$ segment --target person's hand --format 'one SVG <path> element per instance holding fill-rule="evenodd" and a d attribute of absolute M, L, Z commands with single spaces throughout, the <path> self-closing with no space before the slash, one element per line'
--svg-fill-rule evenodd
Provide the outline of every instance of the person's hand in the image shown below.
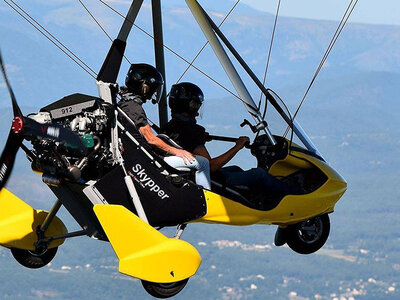
<path fill-rule="evenodd" d="M 182 149 L 176 149 L 173 154 L 177 156 L 182 158 L 185 164 L 191 163 L 191 162 L 195 161 L 195 157 L 189 152 Z"/>
<path fill-rule="evenodd" d="M 236 146 L 240 148 L 238 149 L 241 149 L 247 145 L 247 144 L 251 142 L 250 141 L 249 137 L 243 136 L 242 136 L 238 138 L 236 142 Z"/>

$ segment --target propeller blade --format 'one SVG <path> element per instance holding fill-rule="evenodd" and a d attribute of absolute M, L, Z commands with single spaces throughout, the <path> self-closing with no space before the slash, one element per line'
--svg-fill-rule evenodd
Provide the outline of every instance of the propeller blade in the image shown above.
<path fill-rule="evenodd" d="M 85 153 L 86 149 L 79 136 L 70 130 L 58 124 L 52 123 L 47 124 L 43 124 L 39 123 L 32 119 L 25 117 L 22 118 L 23 126 L 23 136 L 35 137 L 46 138 L 60 142 L 65 142 L 68 146 L 73 148 L 77 148 Z"/>
<path fill-rule="evenodd" d="M 21 117 L 22 115 L 22 113 L 18 105 L 14 94 L 10 84 L 7 76 L 2 58 L 1 51 L 0 53 L 0 66 L 5 82 L 11 97 L 14 116 L 14 117 L 18 116 Z"/>
<path fill-rule="evenodd" d="M 1 155 L 0 160 L 0 190 L 4 187 L 10 175 L 14 165 L 16 154 L 23 140 L 23 135 L 20 136 L 16 134 L 13 128 L 21 119 L 22 113 L 18 105 L 14 94 L 10 84 L 7 77 L 4 65 L 2 58 L 1 51 L 0 54 L 0 68 L 5 81 L 7 87 L 10 94 L 12 103 L 13 111 L 15 119 L 13 121 L 12 129 L 11 129 L 4 149 Z"/>
<path fill-rule="evenodd" d="M 79 136 L 74 133 L 70 130 L 63 127 L 57 124 L 41 124 L 30 118 L 24 117 L 18 104 L 8 79 L 5 69 L 1 53 L 0 51 L 0 68 L 11 98 L 14 116 L 11 129 L 6 144 L 5 148 L 0 158 L 0 190 L 4 187 L 10 175 L 14 165 L 16 154 L 22 143 L 25 137 L 37 137 L 46 138 L 61 142 L 65 142 L 68 146 L 79 149 L 82 153 L 86 153 L 86 148 L 83 144 Z"/>
<path fill-rule="evenodd" d="M 0 191 L 4 187 L 10 175 L 14 165 L 16 155 L 19 148 L 22 143 L 23 139 L 23 135 L 17 135 L 11 130 L 8 137 L 5 147 L 2 153 L 0 159 Z"/>

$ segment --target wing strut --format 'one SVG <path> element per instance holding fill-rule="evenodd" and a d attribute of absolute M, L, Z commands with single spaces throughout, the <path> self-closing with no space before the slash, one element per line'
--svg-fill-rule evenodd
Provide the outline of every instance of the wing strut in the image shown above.
<path fill-rule="evenodd" d="M 115 84 L 117 79 L 118 74 L 120 69 L 126 46 L 126 42 L 132 27 L 142 5 L 143 0 L 134 0 L 131 5 L 124 22 L 119 32 L 117 39 L 114 40 L 112 45 L 102 66 L 97 77 L 97 81 L 100 82 Z"/>
<path fill-rule="evenodd" d="M 315 146 L 305 133 L 299 124 L 295 120 L 293 123 L 291 116 L 288 116 L 277 101 L 274 96 L 263 84 L 258 78 L 247 64 L 229 41 L 224 35 L 218 27 L 207 14 L 203 9 L 197 2 L 196 0 L 186 0 L 187 2 L 196 3 L 190 5 L 195 5 L 201 12 L 196 13 L 205 16 L 208 25 L 204 25 L 210 27 L 211 34 L 215 37 L 217 43 L 221 46 L 221 50 L 226 54 L 215 34 L 217 35 L 244 69 L 258 87 L 266 97 L 266 98 L 274 107 L 286 122 L 293 130 L 306 147 L 309 150 L 321 156 L 319 152 Z M 259 111 L 252 99 L 250 99 L 252 102 L 252 106 L 254 110 L 256 110 L 262 121 L 263 119 Z M 237 75 L 240 81 L 241 81 L 239 75 Z M 247 102 L 243 97 L 243 101 Z M 212 45 L 211 41 L 209 40 L 210 44 Z M 227 57 L 228 61 L 230 59 Z M 249 106 L 246 106 L 247 109 Z M 232 63 L 229 61 L 231 65 Z"/>
<path fill-rule="evenodd" d="M 196 0 L 185 0 L 192 13 L 206 37 L 220 62 L 229 78 L 249 112 L 257 122 L 256 128 L 259 130 L 264 130 L 268 137 L 272 145 L 276 145 L 276 142 L 272 134 L 269 130 L 258 109 L 251 96 L 239 75 L 228 56 L 215 33 L 207 17 L 207 15 Z"/>

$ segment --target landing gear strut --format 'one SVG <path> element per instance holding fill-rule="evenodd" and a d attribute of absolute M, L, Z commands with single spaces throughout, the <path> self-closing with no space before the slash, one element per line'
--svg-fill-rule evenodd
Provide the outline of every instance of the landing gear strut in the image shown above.
<path fill-rule="evenodd" d="M 60 201 L 61 200 L 57 200 L 41 225 L 36 228 L 37 241 L 34 243 L 35 249 L 33 250 L 24 249 L 16 248 L 10 248 L 12 254 L 16 261 L 22 265 L 28 268 L 35 269 L 43 267 L 47 265 L 55 256 L 57 252 L 58 247 L 54 247 L 49 248 L 52 241 L 62 239 L 73 237 L 86 235 L 87 234 L 86 230 L 82 230 L 74 232 L 62 234 L 57 236 L 46 237 L 45 234 L 46 230 L 50 227 L 51 222 L 53 221 L 62 205 Z"/>

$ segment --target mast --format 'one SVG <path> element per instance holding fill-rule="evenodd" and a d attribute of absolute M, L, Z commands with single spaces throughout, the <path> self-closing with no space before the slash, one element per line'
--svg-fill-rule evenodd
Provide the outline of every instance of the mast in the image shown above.
<path fill-rule="evenodd" d="M 112 45 L 101 68 L 97 77 L 97 82 L 101 82 L 115 84 L 118 76 L 125 50 L 126 46 L 126 42 L 130 32 L 138 14 L 144 0 L 136 0 L 132 2 L 132 3 L 117 37 L 118 38 L 114 40 Z"/>
<path fill-rule="evenodd" d="M 143 3 L 143 0 L 134 0 L 132 3 L 117 37 L 113 42 L 105 59 L 97 77 L 96 82 L 98 89 L 99 97 L 110 104 L 116 105 L 116 98 L 118 90 L 117 79 L 126 47 L 126 42 L 135 20 Z M 111 139 L 110 148 L 114 160 L 118 161 L 121 156 L 118 147 L 118 130 L 116 124 L 117 116 L 117 112 L 115 109 L 115 116 L 114 125 L 111 130 Z"/>
<path fill-rule="evenodd" d="M 161 5 L 160 0 L 152 0 L 152 13 L 153 21 L 154 43 L 155 61 L 157 70 L 161 73 L 164 79 L 164 83 L 161 100 L 158 105 L 159 113 L 159 126 L 161 127 L 168 122 L 168 111 L 166 95 L 166 76 L 165 67 L 164 52 L 163 39 L 162 20 L 162 16 Z"/>

